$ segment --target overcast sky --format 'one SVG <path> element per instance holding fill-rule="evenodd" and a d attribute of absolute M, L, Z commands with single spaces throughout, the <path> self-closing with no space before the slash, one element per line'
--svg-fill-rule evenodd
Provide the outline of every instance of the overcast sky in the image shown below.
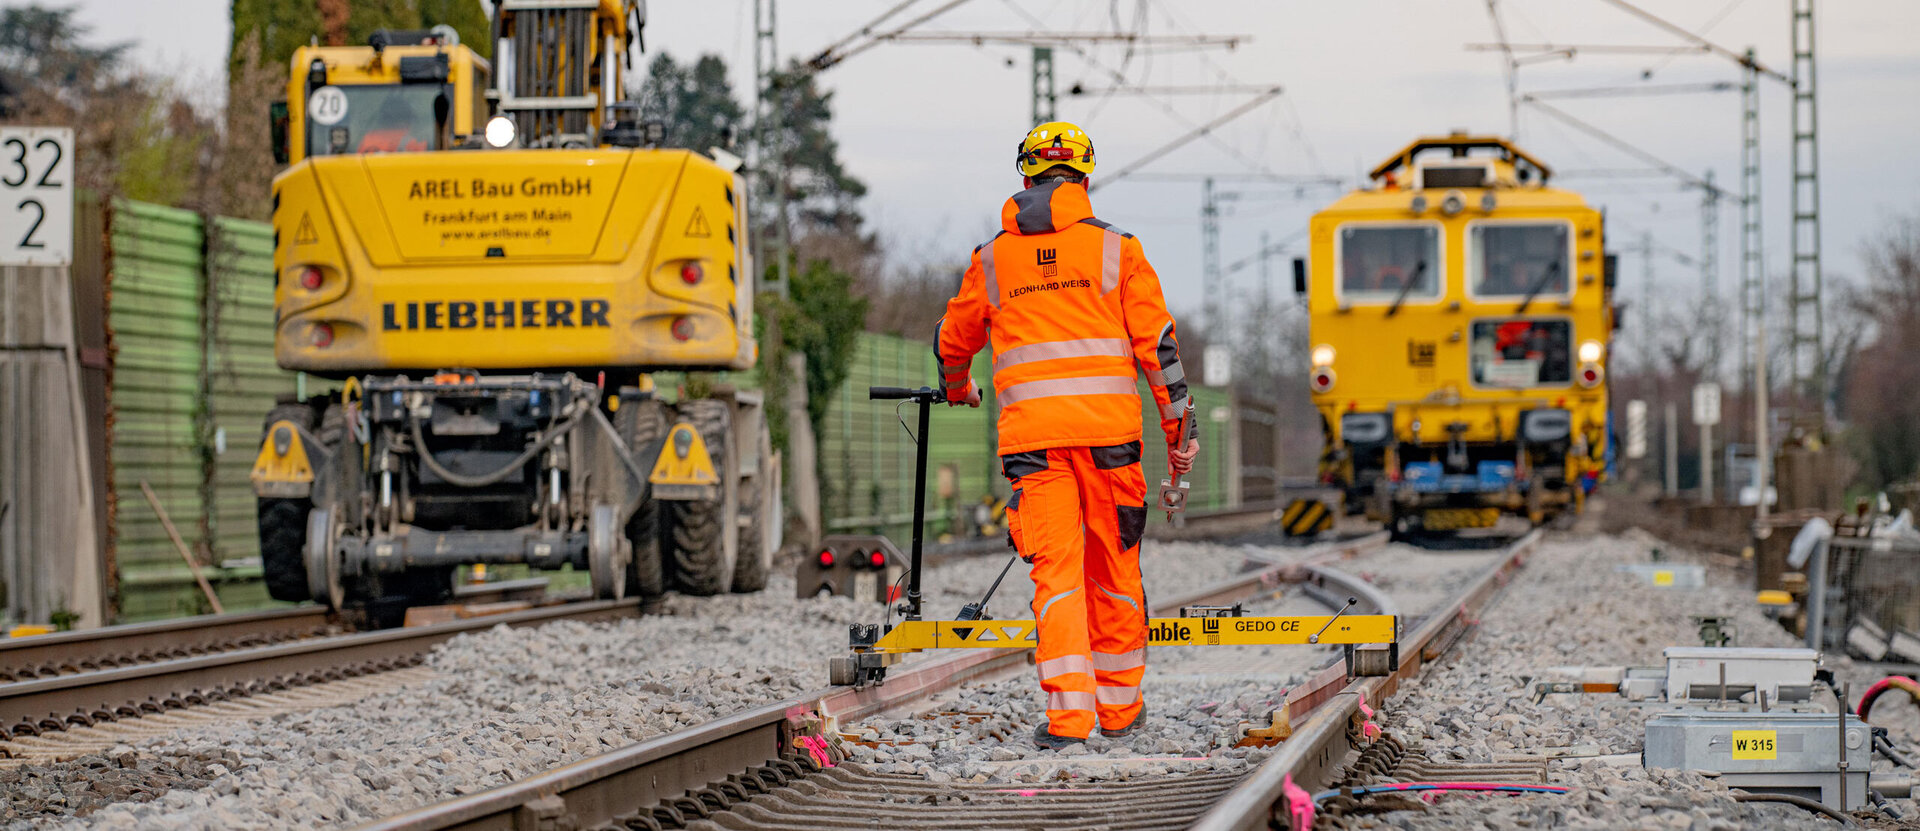
<path fill-rule="evenodd" d="M 1136 54 L 1124 65 L 1127 78 L 1152 85 L 1281 84 L 1284 96 L 1145 168 L 1155 173 L 1222 173 L 1221 190 L 1246 188 L 1239 202 L 1223 203 L 1221 258 L 1230 265 L 1256 252 L 1262 231 L 1277 241 L 1299 235 L 1309 213 L 1338 194 L 1234 182 L 1257 165 L 1281 174 L 1323 174 L 1353 181 L 1416 135 L 1458 128 L 1509 133 L 1507 98 L 1498 54 L 1468 51 L 1465 44 L 1494 40 L 1483 0 L 1151 0 L 1146 10 L 1148 34 L 1247 35 L 1235 51 Z M 996 228 L 999 204 L 1019 186 L 1010 150 L 1029 126 L 1028 49 L 1011 46 L 888 44 L 859 54 L 821 77 L 835 94 L 836 130 L 848 167 L 871 187 L 864 214 L 904 261 L 956 260 Z M 1892 215 L 1920 212 L 1920 169 L 1914 148 L 1920 131 L 1920 4 L 1909 0 L 1819 2 L 1818 45 L 1824 239 L 1829 280 L 1861 272 L 1860 248 Z M 1738 191 L 1739 95 L 1726 93 L 1559 100 L 1554 106 L 1682 168 Z M 1058 51 L 1060 115 L 1085 126 L 1100 152 L 1096 180 L 1246 101 L 1245 94 L 1071 98 L 1064 93 L 1075 81 L 1104 88 L 1125 56 L 1117 46 Z M 1639 234 L 1652 232 L 1657 293 L 1696 296 L 1701 272 L 1678 261 L 1701 252 L 1700 196 L 1669 178 L 1565 180 L 1607 210 L 1629 300 L 1642 292 Z M 201 90 L 217 90 L 228 41 L 228 0 L 78 0 L 97 41 L 136 41 L 135 58 Z M 1120 181 L 1095 193 L 1095 211 L 1141 237 L 1177 308 L 1199 308 L 1201 250 L 1199 181 Z M 718 52 L 733 65 L 737 92 L 751 91 L 752 0 L 652 0 L 646 46 L 682 57 Z M 1602 0 L 1506 0 L 1498 5 L 1514 43 L 1674 45 L 1681 42 Z M 1530 64 L 1520 70 L 1520 90 L 1737 81 L 1739 69 L 1720 57 L 1583 56 Z M 1789 0 L 1639 0 L 1644 7 L 1731 49 L 1757 48 L 1761 63 L 1789 71 Z M 971 0 L 915 31 L 1106 30 L 1135 27 L 1137 0 Z M 1788 216 L 1788 94 L 1784 85 L 1763 81 L 1764 205 L 1769 273 L 1785 274 Z M 782 57 L 810 56 L 895 4 L 896 0 L 787 0 L 779 5 Z M 1647 164 L 1523 105 L 1518 133 L 1522 146 L 1559 170 L 1645 170 Z M 1720 211 L 1720 283 L 1731 311 L 1738 274 L 1738 205 L 1727 201 Z M 1241 298 L 1259 289 L 1256 267 L 1229 276 L 1230 291 Z M 1287 281 L 1285 260 L 1274 261 L 1274 282 Z"/>

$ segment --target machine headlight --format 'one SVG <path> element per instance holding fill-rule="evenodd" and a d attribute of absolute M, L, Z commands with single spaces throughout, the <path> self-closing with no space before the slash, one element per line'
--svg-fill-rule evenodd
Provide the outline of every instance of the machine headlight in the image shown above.
<path fill-rule="evenodd" d="M 1588 340 L 1581 344 L 1578 351 L 1578 358 L 1581 363 L 1599 363 L 1604 354 L 1604 345 L 1595 340 Z"/>
<path fill-rule="evenodd" d="M 488 122 L 485 128 L 485 139 L 490 146 L 497 148 L 506 148 L 515 141 L 517 130 L 513 120 L 503 115 L 497 115 Z"/>
<path fill-rule="evenodd" d="M 1330 366 L 1335 362 L 1336 350 L 1330 345 L 1322 344 L 1315 347 L 1311 353 L 1311 361 L 1313 366 Z"/>

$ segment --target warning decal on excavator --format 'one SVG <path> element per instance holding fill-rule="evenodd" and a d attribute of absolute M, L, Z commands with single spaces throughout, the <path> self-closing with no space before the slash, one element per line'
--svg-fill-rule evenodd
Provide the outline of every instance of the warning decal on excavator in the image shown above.
<path fill-rule="evenodd" d="M 683 236 L 691 238 L 707 238 L 711 236 L 711 230 L 700 206 L 696 205 Z"/>
<path fill-rule="evenodd" d="M 318 240 L 317 232 L 311 218 L 310 213 L 303 213 L 295 234 L 295 244 L 316 244 Z"/>

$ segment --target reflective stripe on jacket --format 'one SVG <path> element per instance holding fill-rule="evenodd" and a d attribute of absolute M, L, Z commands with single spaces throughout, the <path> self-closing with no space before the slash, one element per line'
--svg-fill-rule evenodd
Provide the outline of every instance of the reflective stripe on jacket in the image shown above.
<path fill-rule="evenodd" d="M 1180 413 L 1186 407 L 1187 386 L 1179 360 L 1176 326 L 1166 307 L 1159 281 L 1136 238 L 1094 217 L 1083 185 L 1057 181 L 1027 189 L 1011 197 L 1001 211 L 1004 231 L 975 250 L 958 295 L 950 301 L 936 337 L 942 387 L 953 402 L 967 397 L 971 357 L 991 341 L 1001 454 L 1049 448 L 1117 445 L 1141 439 L 1136 368 L 1147 376 L 1169 446 L 1176 442 Z"/>

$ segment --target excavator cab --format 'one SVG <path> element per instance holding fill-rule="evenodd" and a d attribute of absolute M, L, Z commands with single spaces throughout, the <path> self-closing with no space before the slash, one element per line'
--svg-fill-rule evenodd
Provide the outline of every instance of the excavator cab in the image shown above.
<path fill-rule="evenodd" d="M 379 152 L 419 152 L 484 148 L 484 130 L 494 109 L 487 93 L 493 71 L 489 62 L 464 45 L 449 26 L 427 31 L 377 31 L 366 46 L 344 47 L 307 46 L 295 50 L 286 101 L 272 104 L 275 158 L 284 165 L 312 157 Z"/>

